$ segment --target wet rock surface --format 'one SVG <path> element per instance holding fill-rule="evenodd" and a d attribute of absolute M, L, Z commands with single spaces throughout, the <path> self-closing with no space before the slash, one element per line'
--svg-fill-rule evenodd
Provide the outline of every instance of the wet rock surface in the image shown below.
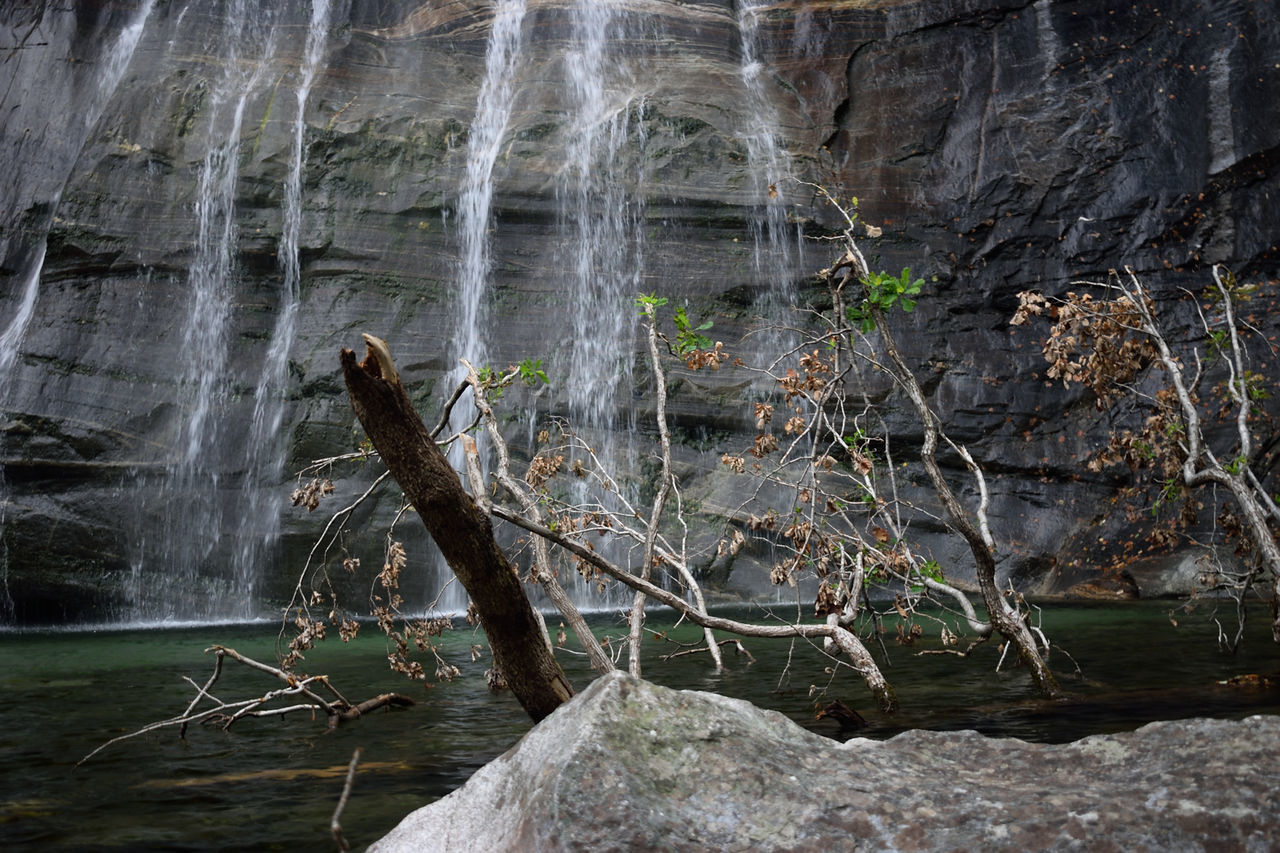
<path fill-rule="evenodd" d="M 841 744 L 804 731 L 781 715 L 715 694 L 670 690 L 617 673 L 601 678 L 535 728 L 514 748 L 478 771 L 459 791 L 410 815 L 370 851 L 471 849 L 510 850 L 732 850 L 872 850 L 1269 849 L 1280 841 L 1280 776 L 1269 757 L 1280 742 L 1280 720 L 1265 715 L 1234 721 L 1194 719 L 1150 724 L 1134 732 L 1093 736 L 1069 744 L 1043 745 L 964 732 L 909 732 L 885 741 L 854 739 Z"/>
<path fill-rule="evenodd" d="M 929 297 L 899 330 L 939 413 L 990 471 L 1002 575 L 1030 592 L 1063 592 L 1146 551 L 1144 497 L 1122 497 L 1123 476 L 1083 469 L 1109 423 L 1084 395 L 1045 382 L 1037 333 L 1008 329 L 1016 294 L 1132 263 L 1164 297 L 1203 287 L 1212 261 L 1269 286 L 1280 277 L 1280 127 L 1257 108 L 1280 99 L 1280 33 L 1273 5 L 1225 1 L 1200 4 L 955 0 L 947 2 L 780 3 L 763 15 L 757 45 L 773 127 L 798 176 L 840 185 L 884 235 L 865 244 L 876 265 L 934 276 Z M 156 3 L 134 52 L 109 98 L 96 91 L 110 43 L 143 4 L 33 3 L 0 13 L 8 59 L 0 158 L 10 165 L 0 196 L 0 324 L 16 314 L 23 278 L 47 244 L 38 300 L 9 374 L 0 380 L 6 490 L 7 593 L 17 622 L 112 618 L 170 568 L 154 543 L 179 489 L 207 489 L 225 509 L 191 529 L 209 540 L 206 599 L 237 590 L 222 572 L 247 521 L 232 508 L 248 488 L 286 489 L 245 468 L 257 378 L 282 304 L 277 263 L 296 83 L 310 4 L 292 1 L 245 7 L 236 27 L 231 3 Z M 440 397 L 457 325 L 458 204 L 494 5 L 480 2 L 408 5 L 356 0 L 335 5 L 322 64 L 305 109 L 301 299 L 284 398 L 285 471 L 356 445 L 352 414 L 336 380 L 336 351 L 368 330 L 391 341 L 403 375 L 425 407 Z M 735 7 L 727 2 L 627 2 L 609 37 L 609 107 L 625 116 L 626 139 L 608 161 L 629 202 L 639 289 L 686 301 L 730 346 L 758 312 L 771 274 L 754 263 L 751 222 L 761 207 L 749 149 Z M 513 109 L 494 171 L 494 282 L 488 314 L 491 363 L 543 357 L 556 384 L 536 404 L 543 415 L 568 411 L 569 358 L 577 333 L 565 324 L 564 154 L 577 132 L 564 78 L 574 25 L 566 4 L 530 1 Z M 210 462 L 194 482 L 176 483 L 191 406 L 182 378 L 201 167 L 227 138 L 228 68 L 260 69 L 245 98 L 234 198 L 234 275 L 214 436 L 202 450 Z M 718 466 L 719 451 L 750 446 L 750 378 L 730 369 L 714 377 L 673 371 L 671 411 L 685 493 L 706 520 L 694 542 L 711 542 L 742 491 Z M 285 516 L 285 556 L 255 592 L 267 602 L 288 594 L 296 567 L 324 520 L 298 513 Z M 764 555 L 745 551 L 738 566 L 707 566 L 727 593 L 741 596 L 768 586 Z M 957 582 L 968 572 L 964 549 L 923 522 L 924 544 Z M 835 224 L 803 189 L 780 187 L 810 234 Z M 648 406 L 640 387 L 613 400 L 617 424 L 643 423 Z M 811 246 L 785 272 L 804 300 L 808 275 L 827 258 Z M 919 431 L 889 401 L 890 421 L 905 459 Z M 1276 334 L 1275 288 L 1251 315 L 1265 335 Z M 930 502 L 910 469 L 901 484 L 906 496 Z M 1257 371 L 1276 376 L 1275 357 L 1259 348 Z M 381 537 L 351 547 L 379 560 Z M 227 52 L 228 32 L 243 39 L 236 55 Z M 357 476 L 336 499 L 363 491 Z M 1139 588 L 1170 590 L 1153 578 Z"/>

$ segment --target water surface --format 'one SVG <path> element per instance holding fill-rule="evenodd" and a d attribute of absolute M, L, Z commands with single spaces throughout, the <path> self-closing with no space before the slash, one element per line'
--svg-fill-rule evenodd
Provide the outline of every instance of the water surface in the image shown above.
<path fill-rule="evenodd" d="M 181 712 L 193 694 L 183 675 L 203 684 L 213 664 L 203 649 L 216 642 L 273 662 L 276 626 L 258 624 L 195 628 L 0 635 L 0 842 L 8 849 L 230 850 L 333 849 L 327 828 L 353 749 L 363 747 L 362 767 L 342 823 L 356 850 L 388 831 L 404 814 L 453 790 L 481 765 L 511 747 L 531 725 L 512 697 L 487 691 L 482 676 L 486 662 L 471 663 L 468 647 L 484 639 L 464 626 L 447 636 L 448 656 L 463 670 L 462 678 L 429 688 L 408 683 L 386 669 L 384 642 L 366 625 L 363 637 L 345 647 L 334 638 L 307 655 L 308 672 L 327 672 L 353 702 L 388 690 L 410 694 L 419 701 L 411 710 L 377 713 L 327 734 L 324 719 L 301 716 L 241 721 L 228 733 L 209 728 L 193 729 L 184 742 L 169 728 L 111 747 L 78 769 L 74 763 L 104 740 Z M 1075 702 L 1041 703 L 1020 670 L 994 671 L 998 653 L 991 643 L 966 658 L 915 655 L 923 647 L 940 647 L 928 634 L 911 649 L 887 642 L 886 674 L 898 689 L 904 710 L 892 718 L 876 713 L 864 686 L 846 669 L 838 671 L 808 643 L 744 641 L 756 659 L 752 665 L 726 648 L 727 672 L 716 676 L 703 655 L 661 662 L 659 656 L 679 649 L 669 641 L 695 642 L 699 631 L 651 617 L 649 626 L 668 639 L 647 639 L 647 675 L 658 683 L 737 696 L 782 711 L 814 731 L 841 739 L 855 735 L 830 719 L 814 720 L 816 709 L 837 697 L 870 723 L 859 735 L 885 738 L 907 728 L 974 729 L 994 735 L 1060 743 L 1093 733 L 1131 729 L 1154 719 L 1280 713 L 1278 691 L 1218 685 L 1233 675 L 1280 670 L 1280 651 L 1270 643 L 1264 612 L 1256 612 L 1245 647 L 1236 657 L 1220 653 L 1204 617 L 1168 616 L 1173 604 L 1146 602 L 1117 606 L 1053 606 L 1044 611 L 1045 630 L 1080 664 L 1081 676 L 1061 652 L 1051 660 Z M 242 698 L 276 687 L 269 679 L 230 664 L 215 694 Z M 591 679 L 582 656 L 563 654 L 565 669 L 580 688 Z M 621 621 L 603 615 L 593 618 L 599 634 L 625 635 Z"/>

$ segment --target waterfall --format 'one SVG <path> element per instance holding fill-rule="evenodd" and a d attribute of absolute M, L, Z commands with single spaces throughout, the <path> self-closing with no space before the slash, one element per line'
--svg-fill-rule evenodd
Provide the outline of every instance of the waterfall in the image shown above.
<path fill-rule="evenodd" d="M 78 140 L 73 149 L 78 153 L 100 119 L 105 108 L 120 82 L 136 49 L 155 0 L 144 0 L 134 17 L 104 53 L 104 65 L 95 90 L 88 99 Z M 7 402 L 10 373 L 34 311 L 45 254 L 44 242 L 31 254 L 32 262 L 26 275 L 19 307 L 0 339 L 0 404 Z M 60 191 L 53 201 L 52 207 L 56 208 L 60 200 Z M 25 164 L 9 164 L 18 168 Z"/>
<path fill-rule="evenodd" d="M 32 264 L 21 290 L 21 299 L 17 310 L 0 337 L 0 400 L 7 398 L 11 377 L 11 372 L 34 311 L 46 249 L 43 241 L 39 248 L 34 252 Z"/>
<path fill-rule="evenodd" d="M 225 525 L 236 529 L 247 517 L 237 491 L 227 496 L 227 462 L 240 454 L 230 414 L 236 387 L 229 370 L 238 235 L 236 206 L 241 140 L 247 103 L 265 77 L 276 34 L 273 13 L 248 8 L 248 0 L 233 0 L 227 11 L 220 43 L 226 47 L 220 59 L 225 74 L 212 93 L 210 138 L 220 140 L 205 155 L 197 183 L 195 252 L 187 273 L 190 306 L 182 336 L 177 392 L 185 404 L 185 420 L 179 429 L 178 446 L 166 480 L 159 555 L 147 554 L 135 563 L 135 575 L 146 579 L 138 587 L 132 616 L 142 619 L 171 619 L 198 614 L 207 618 L 245 618 L 254 614 L 253 589 L 239 586 L 239 578 L 228 578 L 225 564 L 231 556 L 220 552 Z M 257 42 L 263 48 L 261 57 L 245 56 L 243 50 Z M 146 558 L 160 560 L 160 566 L 150 571 Z"/>
<path fill-rule="evenodd" d="M 737 6 L 741 79 L 745 94 L 746 115 L 739 135 L 746 147 L 753 214 L 750 226 L 753 248 L 754 269 L 764 289 L 759 305 L 766 319 L 778 320 L 791 303 L 794 295 L 791 278 L 798 264 L 803 263 L 800 229 L 788 222 L 786 199 L 796 191 L 791 182 L 793 171 L 790 155 L 781 145 L 778 132 L 779 116 L 769 97 L 766 85 L 769 69 L 760 58 L 761 17 L 768 0 L 742 0 Z"/>
<path fill-rule="evenodd" d="M 128 186 L 146 169 L 149 207 L 170 221 L 178 201 L 189 214 L 181 234 L 149 243 L 138 290 L 165 309 L 148 357 L 168 358 L 136 408 L 127 400 L 111 412 L 140 425 L 102 453 L 101 462 L 132 465 L 119 487 L 133 597 L 115 617 L 140 621 L 238 619 L 255 616 L 262 568 L 279 549 L 290 358 L 312 342 L 301 340 L 303 207 L 308 165 L 308 108 L 315 140 L 317 105 L 311 95 L 322 74 L 336 4 L 331 0 L 281 5 L 259 0 L 222 0 L 209 9 L 194 3 L 162 5 L 151 30 L 146 28 L 156 0 L 139 0 L 124 29 L 97 51 L 96 79 L 69 87 L 80 114 L 71 119 L 75 152 L 95 130 L 103 136 L 90 151 L 114 156 L 102 186 Z M 636 295 L 645 287 L 645 168 L 653 168 L 643 133 L 663 134 L 665 97 L 643 73 L 648 56 L 681 48 L 656 32 L 665 16 L 642 13 L 624 0 L 575 0 L 541 5 L 522 0 L 494 0 L 488 41 L 455 209 L 457 298 L 452 354 L 482 365 L 491 356 L 494 259 L 496 177 L 510 172 L 520 192 L 539 193 L 554 217 L 538 262 L 562 271 L 563 339 L 531 344 L 553 375 L 556 413 L 566 415 L 625 490 L 633 489 L 651 445 L 637 441 L 631 397 L 636 380 Z M 711 203 L 749 206 L 754 270 L 746 278 L 782 305 L 797 249 L 781 196 L 792 165 L 778 133 L 777 88 L 762 60 L 763 1 L 745 0 L 711 15 L 720 34 L 736 21 L 741 65 L 739 102 L 719 112 L 708 152 L 720 150 L 732 127 L 746 156 L 747 186 Z M 42 330 L 40 263 L 30 251 L 13 283 L 0 330 L 0 405 L 28 389 L 35 365 L 19 358 L 28 327 Z M 146 115 L 108 125 L 101 118 L 144 36 L 162 74 L 134 104 Z M 354 97 L 331 117 L 356 106 L 332 131 L 336 153 L 382 134 L 377 109 Z M 450 129 L 439 156 L 423 142 L 421 205 L 438 205 L 440 178 L 458 163 Z M 281 188 L 277 281 L 268 295 L 256 254 L 270 240 L 274 186 Z M 86 237 L 101 237 L 106 259 L 113 229 L 92 230 L 103 206 L 99 185 L 71 178 L 72 159 L 62 183 L 94 192 L 82 201 Z M 446 30 L 417 15 L 402 32 L 471 50 L 473 30 Z M 392 3 L 380 11 L 354 14 L 348 25 L 374 41 L 391 37 L 360 28 L 398 18 Z M 501 158 L 514 144 L 535 168 L 517 176 Z M 0 471 L 0 526 L 19 520 Z M 512 127 L 560 140 L 553 151 L 538 151 Z M 334 195 L 350 192 L 334 210 L 358 209 L 362 189 L 335 184 Z M 692 118 L 688 91 L 673 95 L 672 119 Z M 0 619 L 14 616 L 0 564 Z M 285 16 L 297 16 L 297 44 L 286 45 Z M 363 110 L 374 131 L 341 126 Z M 21 192 L 53 201 L 51 221 L 60 199 L 43 188 Z M 126 15 L 120 11 L 97 16 L 114 30 Z M 276 310 L 267 321 L 254 321 L 259 302 Z M 159 192 L 167 180 L 185 180 L 180 193 Z M 468 106 L 448 99 L 449 123 Z M 596 605 L 602 601 L 580 584 L 579 600 Z M 716 83 L 740 83 L 711 64 Z M 389 41 L 402 63 L 409 40 Z M 48 269 L 65 267 L 55 242 Z M 456 80 L 474 80 L 475 68 L 464 63 Z M 693 181 L 690 197 L 716 194 Z M 105 324 L 94 344 L 113 344 Z M 553 216 L 520 222 L 532 231 Z M 385 140 L 393 150 L 399 129 L 390 127 Z M 394 90 L 395 97 L 417 97 L 410 88 Z M 64 209 L 68 232 L 80 224 Z M 102 562 L 114 573 L 117 553 Z M 102 365 L 117 367 L 115 350 Z"/>
<path fill-rule="evenodd" d="M 1052 81 L 1055 77 L 1063 47 L 1053 22 L 1052 11 L 1052 0 L 1037 0 L 1034 5 L 1036 13 L 1037 30 L 1040 52 L 1044 64 L 1043 74 L 1046 81 Z"/>
<path fill-rule="evenodd" d="M 1234 47 L 1234 41 L 1227 46 L 1215 49 L 1210 62 L 1207 109 L 1209 131 L 1210 159 L 1207 172 L 1212 175 L 1223 171 L 1236 163 L 1238 159 L 1232 106 L 1232 72 L 1231 57 Z"/>
<path fill-rule="evenodd" d="M 272 554 L 279 539 L 285 492 L 281 485 L 285 450 L 281 428 L 283 419 L 289 355 L 294 342 L 301 294 L 299 243 L 302 220 L 302 174 L 304 162 L 305 112 L 310 90 L 321 65 L 329 27 L 332 0 L 313 0 L 296 93 L 296 107 L 289 169 L 284 185 L 281 238 L 278 249 L 278 263 L 282 277 L 281 296 L 271 341 L 254 394 L 254 406 L 245 456 L 245 472 L 241 492 L 242 523 L 238 527 L 239 544 L 236 556 L 236 588 L 254 597 L 264 561 Z"/>
<path fill-rule="evenodd" d="M 640 286 L 640 242 L 636 196 L 627 190 L 627 176 L 619 171 L 619 153 L 627 141 L 633 104 L 606 85 L 625 71 L 606 48 L 617 17 L 612 3 L 595 0 L 578 0 L 571 11 L 574 45 L 566 57 L 566 73 L 573 112 L 566 160 L 558 186 L 560 217 L 567 235 L 564 267 L 569 279 L 569 304 L 572 331 L 568 385 L 570 419 L 576 426 L 599 432 L 609 441 L 615 425 L 619 389 L 631 389 L 635 313 L 633 302 Z M 604 459 L 612 448 L 602 447 Z"/>
<path fill-rule="evenodd" d="M 572 45 L 564 59 L 569 105 L 567 148 L 557 187 L 560 228 L 564 235 L 559 266 L 566 272 L 570 332 L 567 375 L 562 369 L 559 380 L 567 385 L 569 425 L 589 442 L 602 464 L 624 489 L 636 463 L 632 457 L 633 416 L 626 424 L 617 423 L 619 408 L 626 410 L 632 390 L 636 316 L 634 301 L 641 288 L 643 260 L 639 176 L 629 174 L 622 153 L 624 146 L 636 144 L 643 103 L 631 100 L 630 70 L 609 45 L 625 35 L 625 21 L 617 3 L 577 0 L 571 10 Z M 576 599 L 589 606 L 609 607 L 623 604 L 627 591 L 611 586 L 609 598 L 603 599 L 575 572 L 569 586 Z M 625 564 L 626 554 L 620 547 L 608 555 Z M 608 509 L 620 510 L 620 506 L 607 506 L 611 495 L 592 497 L 605 502 Z M 587 499 L 584 482 L 579 489 L 579 500 Z"/>
<path fill-rule="evenodd" d="M 493 220 L 494 171 L 511 115 L 516 91 L 514 81 L 521 53 L 522 27 L 526 11 L 526 0 L 498 0 L 486 51 L 485 72 L 469 134 L 465 170 L 457 205 L 458 230 L 460 249 L 453 358 L 445 386 L 450 390 L 466 378 L 466 370 L 457 360 L 463 357 L 479 369 L 487 361 L 488 309 L 492 268 L 492 246 L 489 233 Z M 466 596 L 458 584 L 452 584 L 435 603 L 443 611 L 454 612 L 466 609 Z M 459 442 L 449 448 L 449 460 L 456 471 L 464 472 L 465 461 Z M 453 575 L 441 555 L 435 555 L 435 574 L 440 586 Z M 455 408 L 450 428 L 463 429 L 470 418 Z M 483 436 L 476 436 L 483 461 Z"/>
<path fill-rule="evenodd" d="M 493 173 L 511 114 L 515 92 L 514 79 L 521 50 L 521 30 L 526 8 L 525 0 L 499 0 L 486 52 L 485 73 L 469 135 L 465 173 L 457 212 L 461 254 L 458 273 L 458 312 L 455 353 L 479 367 L 486 357 L 487 315 L 492 259 L 489 231 L 492 221 Z M 455 364 L 451 377 L 455 383 L 465 376 L 464 370 Z"/>
<path fill-rule="evenodd" d="M 47 246 L 43 241 L 35 253 L 32 265 L 22 289 L 22 295 L 18 310 L 0 337 L 0 401 L 7 400 L 12 382 L 12 371 L 22 342 L 34 311 Z M 15 607 L 9 588 L 8 578 L 9 562 L 9 544 L 5 532 L 10 496 L 2 462 L 0 462 L 0 624 L 12 621 L 15 615 Z"/>
<path fill-rule="evenodd" d="M 761 58 L 761 17 L 768 0 L 741 0 L 737 6 L 740 59 L 739 73 L 745 93 L 746 114 L 740 137 L 746 146 L 751 210 L 750 233 L 753 251 L 753 265 L 760 291 L 755 305 L 767 328 L 757 339 L 756 351 L 762 366 L 786 358 L 792 343 L 781 327 L 787 325 L 795 294 L 792 278 L 795 269 L 804 263 L 802 235 L 799 227 L 788 222 L 786 198 L 796 192 L 791 157 L 781 145 L 777 131 L 779 116 L 768 94 L 766 85 L 769 69 Z M 758 382 L 757 387 L 762 393 L 776 392 L 776 385 L 766 380 Z M 782 600 L 780 587 L 775 595 Z"/>

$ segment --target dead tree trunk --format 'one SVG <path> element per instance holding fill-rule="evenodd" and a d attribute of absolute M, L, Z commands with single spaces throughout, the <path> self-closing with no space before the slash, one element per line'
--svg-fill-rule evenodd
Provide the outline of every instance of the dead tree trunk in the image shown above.
<path fill-rule="evenodd" d="M 370 440 L 411 503 L 474 604 L 493 652 L 494 663 L 519 702 L 536 723 L 573 695 L 573 690 L 539 630 L 538 620 L 515 571 L 495 541 L 489 518 L 479 510 L 416 413 L 396 371 L 385 342 L 366 334 L 367 353 L 363 363 L 357 363 L 355 352 L 344 348 L 339 357 L 352 405 Z"/>

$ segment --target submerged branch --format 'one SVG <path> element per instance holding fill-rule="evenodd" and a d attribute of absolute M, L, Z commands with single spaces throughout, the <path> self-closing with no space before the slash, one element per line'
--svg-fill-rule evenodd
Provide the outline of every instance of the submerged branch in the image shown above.
<path fill-rule="evenodd" d="M 215 654 L 213 673 L 202 687 L 189 678 L 184 679 L 196 689 L 196 696 L 178 716 L 150 723 L 136 730 L 106 741 L 80 759 L 75 766 L 80 766 L 110 746 L 163 728 L 179 726 L 179 737 L 185 737 L 189 724 L 218 722 L 224 731 L 243 717 L 281 716 L 298 711 L 324 711 L 330 731 L 341 722 L 350 721 L 381 707 L 407 707 L 415 704 L 412 699 L 395 693 L 382 694 L 355 705 L 348 703 L 323 675 L 300 677 L 241 654 L 232 648 L 214 645 L 204 651 Z M 219 700 L 209 692 L 224 672 L 223 661 L 227 658 L 280 680 L 285 686 L 251 698 L 233 701 Z M 276 699 L 302 697 L 307 701 L 293 704 L 269 706 Z M 322 687 L 336 697 L 334 701 L 326 701 L 315 693 L 313 686 Z M 213 706 L 196 711 L 202 701 L 209 701 Z"/>

